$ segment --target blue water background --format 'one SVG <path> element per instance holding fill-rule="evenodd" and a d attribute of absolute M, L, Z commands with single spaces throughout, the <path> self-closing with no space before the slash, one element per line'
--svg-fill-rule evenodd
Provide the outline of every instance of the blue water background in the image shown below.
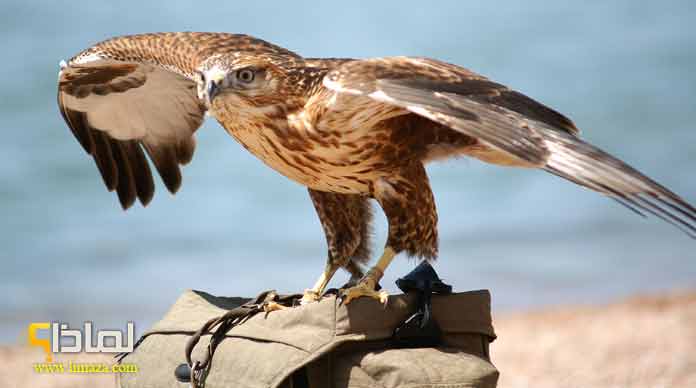
<path fill-rule="evenodd" d="M 463 65 L 517 89 L 569 115 L 583 131 L 584 136 L 696 203 L 696 3 L 692 1 L 639 2 L 635 1 L 367 2 L 352 6 L 326 2 L 195 2 L 159 1 L 78 2 L 2 0 L 0 16 L 0 302 L 0 342 L 17 342 L 29 321 L 63 320 L 76 324 L 92 319 L 97 326 L 124 327 L 126 320 L 135 320 L 139 332 L 154 322 L 184 289 L 195 288 L 223 295 L 250 295 L 272 287 L 284 292 L 299 291 L 312 284 L 324 264 L 325 242 L 305 189 L 270 170 L 227 136 L 216 122 L 208 121 L 198 133 L 198 147 L 193 162 L 184 169 L 184 185 L 174 198 L 159 184 L 151 206 L 122 212 L 114 195 L 105 191 L 95 166 L 72 136 L 58 113 L 55 100 L 58 63 L 97 41 L 116 35 L 145 32 L 190 30 L 240 32 L 255 35 L 307 56 L 364 57 L 395 55 L 430 56 Z M 627 294 L 696 287 L 696 242 L 658 220 L 639 218 L 610 200 L 540 171 L 506 169 L 460 158 L 428 167 L 440 214 L 441 256 L 435 267 L 458 290 L 485 288 L 492 290 L 496 312 L 569 303 L 601 303 Z M 410 270 L 415 262 L 400 258 L 389 270 L 383 283 L 392 292 L 394 279 Z M 374 242 L 377 252 L 384 242 L 386 223 L 379 211 Z M 347 278 L 341 273 L 331 285 L 340 285 Z"/>

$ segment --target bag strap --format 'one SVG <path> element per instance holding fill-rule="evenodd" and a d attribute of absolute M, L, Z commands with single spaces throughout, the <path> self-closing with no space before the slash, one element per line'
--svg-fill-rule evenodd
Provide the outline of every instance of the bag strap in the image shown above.
<path fill-rule="evenodd" d="M 190 337 L 185 347 L 185 358 L 190 371 L 188 377 L 192 388 L 203 387 L 207 376 L 210 370 L 212 358 L 217 347 L 231 329 L 243 323 L 256 314 L 263 311 L 268 312 L 272 310 L 271 306 L 275 304 L 285 307 L 291 307 L 297 305 L 302 295 L 298 294 L 284 295 L 279 295 L 273 290 L 261 292 L 257 297 L 238 307 L 231 309 L 221 316 L 210 319 Z M 202 336 L 211 333 L 211 338 L 204 356 L 202 360 L 193 360 L 191 355 Z M 180 381 L 186 382 L 185 371 L 180 369 L 187 364 L 181 364 L 174 373 Z"/>

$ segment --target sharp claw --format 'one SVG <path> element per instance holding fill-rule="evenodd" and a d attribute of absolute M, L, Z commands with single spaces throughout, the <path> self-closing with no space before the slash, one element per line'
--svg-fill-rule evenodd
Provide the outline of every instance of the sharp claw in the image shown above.
<path fill-rule="evenodd" d="M 382 303 L 385 310 L 388 304 L 388 298 L 389 296 L 387 292 L 385 291 L 381 291 L 380 294 L 380 302 Z"/>
<path fill-rule="evenodd" d="M 303 295 L 303 296 L 300 301 L 300 305 L 306 305 L 310 303 L 317 302 L 321 297 L 317 292 L 311 289 L 306 289 Z"/>
<path fill-rule="evenodd" d="M 273 311 L 277 311 L 287 309 L 287 307 L 279 304 L 276 302 L 271 301 L 266 303 L 263 307 L 264 312 L 268 313 Z"/>
<path fill-rule="evenodd" d="M 346 289 L 342 290 L 338 298 L 339 300 L 339 306 L 349 304 L 353 300 L 364 296 L 379 300 L 380 303 L 386 307 L 388 300 L 388 293 L 385 291 L 376 291 L 366 283 L 360 283 L 356 286 Z"/>

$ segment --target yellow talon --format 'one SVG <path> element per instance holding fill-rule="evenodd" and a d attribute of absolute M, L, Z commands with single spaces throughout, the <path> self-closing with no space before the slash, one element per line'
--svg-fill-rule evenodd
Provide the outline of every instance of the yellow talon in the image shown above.
<path fill-rule="evenodd" d="M 388 294 L 385 290 L 376 291 L 375 288 L 381 278 L 382 278 L 384 271 L 396 255 L 396 253 L 391 247 L 387 246 L 382 255 L 375 266 L 371 268 L 365 276 L 360 280 L 356 286 L 346 289 L 341 292 L 341 299 L 343 304 L 348 304 L 353 299 L 363 296 L 367 296 L 379 300 L 382 304 L 386 305 L 388 298 Z"/>
<path fill-rule="evenodd" d="M 277 311 L 287 309 L 288 307 L 278 304 L 277 302 L 269 301 L 263 307 L 264 312 L 268 313 L 273 311 Z"/>
<path fill-rule="evenodd" d="M 383 290 L 378 291 L 374 290 L 374 286 L 371 287 L 367 282 L 360 282 L 359 284 L 353 287 L 343 290 L 341 294 L 341 299 L 342 303 L 347 305 L 349 303 L 354 299 L 364 296 L 379 300 L 381 304 L 386 305 L 387 303 L 389 294 Z"/>
<path fill-rule="evenodd" d="M 300 305 L 307 305 L 307 304 L 319 301 L 320 297 L 319 293 L 313 289 L 308 289 L 304 292 L 303 296 L 300 301 Z"/>
<path fill-rule="evenodd" d="M 310 289 L 306 289 L 302 298 L 300 301 L 300 305 L 305 305 L 311 303 L 319 301 L 321 298 L 327 285 L 339 267 L 340 266 L 329 260 L 324 271 L 320 276 L 314 286 Z"/>

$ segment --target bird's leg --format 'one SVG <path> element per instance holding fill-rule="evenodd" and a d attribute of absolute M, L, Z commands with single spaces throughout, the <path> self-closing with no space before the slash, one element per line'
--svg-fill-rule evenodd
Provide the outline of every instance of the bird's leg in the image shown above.
<path fill-rule="evenodd" d="M 324 272 L 320 275 L 315 284 L 312 288 L 305 290 L 303 297 L 300 302 L 302 304 L 307 304 L 319 300 L 326 288 L 329 282 L 333 277 L 339 268 L 343 268 L 351 274 L 351 278 L 344 287 L 356 286 L 360 280 L 364 278 L 365 275 L 359 265 L 354 260 L 343 260 L 337 261 L 330 255 L 329 255 Z M 378 277 L 376 281 L 380 281 Z"/>
<path fill-rule="evenodd" d="M 363 278 L 365 274 L 363 270 L 360 265 L 353 260 L 350 260 L 344 267 L 351 275 L 351 277 L 347 283 L 341 288 L 346 288 L 354 286 Z"/>
<path fill-rule="evenodd" d="M 416 163 L 402 167 L 390 175 L 379 179 L 374 182 L 374 195 L 384 211 L 388 221 L 389 229 L 386 247 L 383 254 L 374 267 L 353 287 L 347 289 L 342 292 L 343 303 L 348 303 L 353 299 L 362 296 L 368 296 L 379 300 L 384 304 L 388 296 L 385 291 L 375 291 L 376 284 L 382 277 L 387 267 L 398 253 L 403 251 L 409 255 L 426 259 L 434 259 L 437 255 L 437 216 L 434 200 L 423 164 Z"/>
<path fill-rule="evenodd" d="M 342 303 L 347 304 L 353 299 L 363 296 L 371 297 L 379 300 L 382 304 L 386 304 L 388 298 L 388 294 L 385 290 L 377 291 L 375 289 L 378 283 L 383 276 L 386 269 L 396 255 L 396 253 L 391 247 L 387 246 L 379 260 L 355 286 L 343 290 L 341 294 Z"/>
<path fill-rule="evenodd" d="M 359 263 L 367 260 L 369 256 L 369 227 L 372 217 L 370 206 L 366 197 L 359 195 L 324 192 L 309 189 L 309 193 L 316 210 L 325 233 L 328 247 L 328 256 L 325 269 L 312 288 L 305 291 L 301 303 L 305 304 L 319 299 L 338 268 L 345 268 L 352 276 L 351 281 L 355 282 L 363 276 Z"/>
<path fill-rule="evenodd" d="M 327 285 L 338 269 L 344 265 L 343 263 L 333 260 L 332 254 L 329 254 L 324 272 L 321 274 L 312 288 L 305 290 L 303 297 L 300 303 L 305 304 L 316 301 L 321 297 Z"/>

